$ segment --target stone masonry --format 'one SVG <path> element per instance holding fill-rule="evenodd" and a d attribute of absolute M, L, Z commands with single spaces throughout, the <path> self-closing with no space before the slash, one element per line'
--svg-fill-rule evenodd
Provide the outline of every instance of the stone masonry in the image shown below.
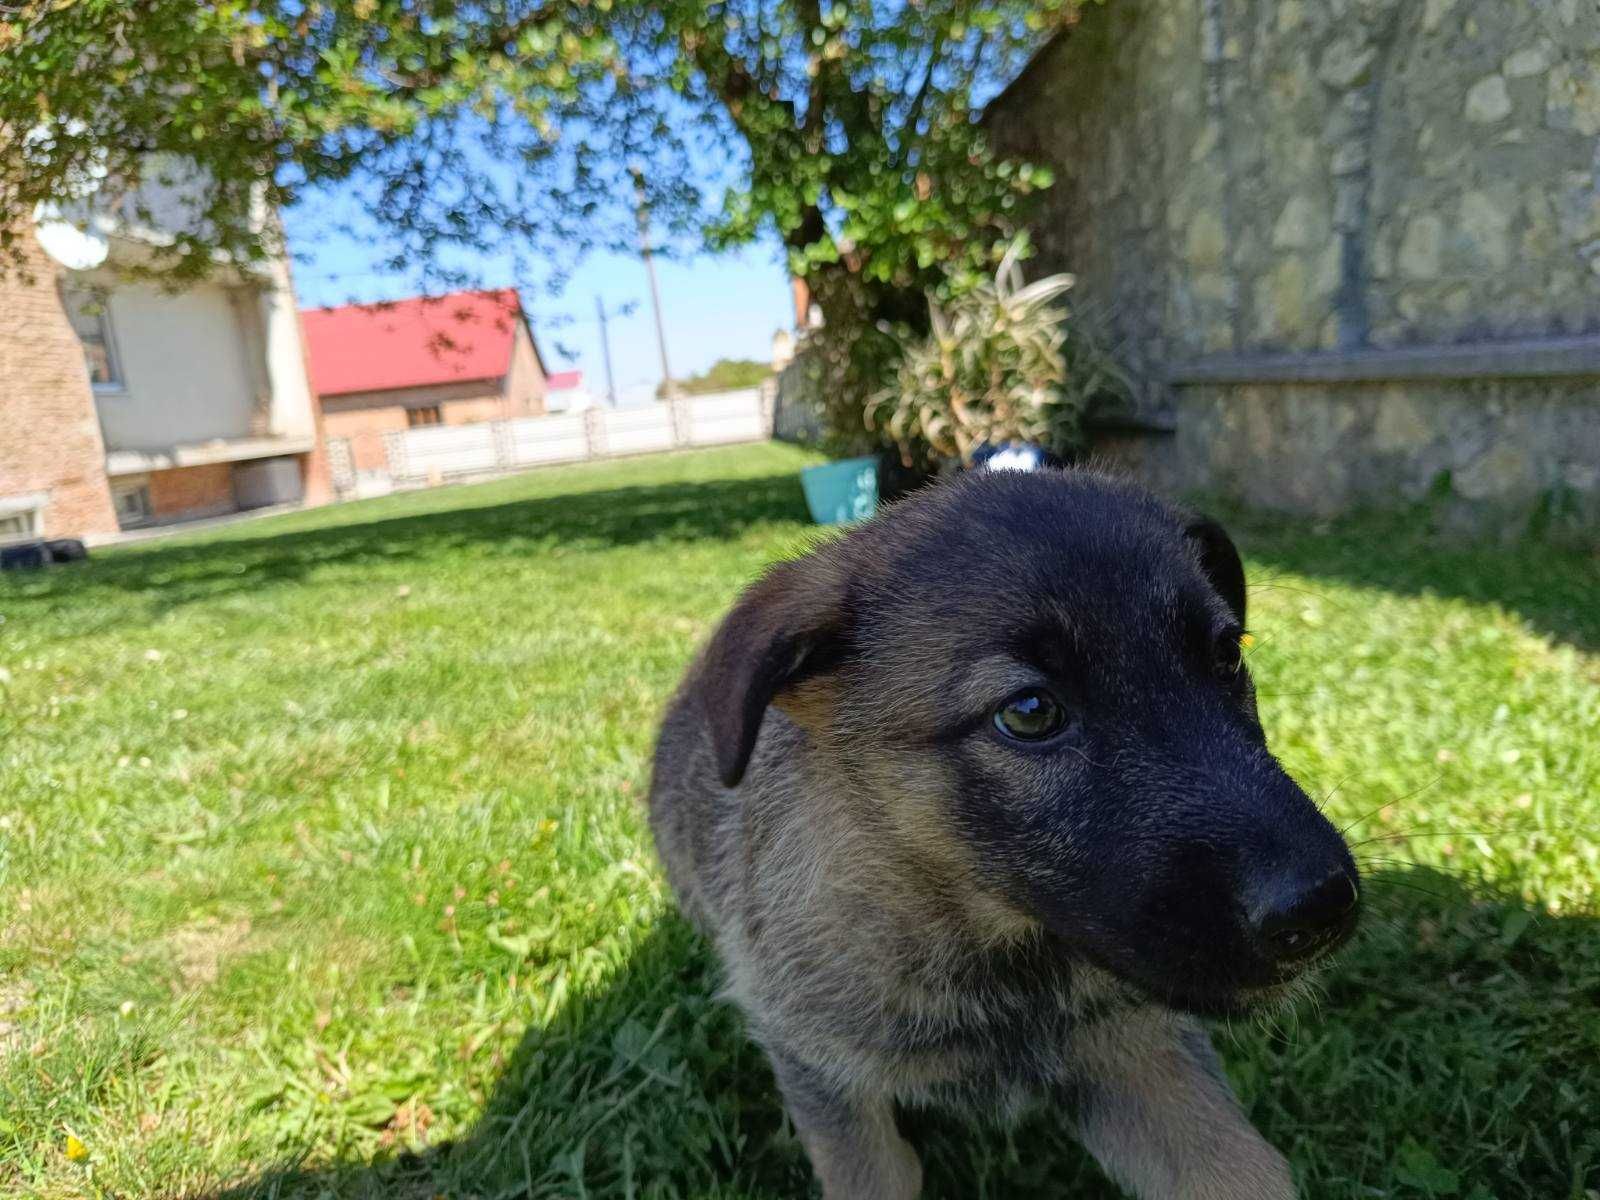
<path fill-rule="evenodd" d="M 1232 487 L 1234 458 L 1250 445 L 1256 455 L 1327 463 L 1324 474 L 1253 487 L 1256 501 L 1323 510 L 1379 497 L 1337 479 L 1336 455 L 1382 456 L 1375 413 L 1398 404 L 1452 447 L 1448 462 L 1424 452 L 1388 482 L 1400 493 L 1431 463 L 1472 506 L 1493 476 L 1516 507 L 1571 490 L 1579 509 L 1600 518 L 1600 483 L 1548 438 L 1600 425 L 1600 5 L 1573 0 L 1114 0 L 1090 6 L 991 107 L 986 123 L 1000 147 L 1054 167 L 1057 180 L 1033 229 L 1041 253 L 1035 271 L 1070 270 L 1080 278 L 1073 303 L 1149 386 L 1145 404 L 1177 426 L 1165 475 L 1192 487 Z M 1486 368 L 1478 387 L 1446 382 L 1411 363 L 1404 378 L 1383 379 L 1383 352 L 1503 344 L 1516 369 Z M 1248 378 L 1252 357 L 1360 360 L 1343 384 L 1331 376 L 1311 387 L 1279 369 Z M 1325 408 L 1327 425 L 1347 432 L 1319 446 L 1291 447 L 1283 440 L 1326 433 L 1275 410 Z M 1539 343 L 1594 338 L 1586 367 L 1563 349 L 1560 371 L 1540 374 Z M 1450 406 L 1493 398 L 1491 433 L 1468 436 Z M 1241 365 L 1226 384 L 1192 367 L 1222 357 Z M 1500 472 L 1494 463 L 1519 453 L 1528 467 Z"/>

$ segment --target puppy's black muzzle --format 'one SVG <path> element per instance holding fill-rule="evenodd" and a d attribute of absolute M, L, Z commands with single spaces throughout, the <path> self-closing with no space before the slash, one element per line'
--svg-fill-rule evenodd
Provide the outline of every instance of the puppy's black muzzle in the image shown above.
<path fill-rule="evenodd" d="M 1253 915 L 1252 928 L 1259 953 L 1282 967 L 1292 968 L 1311 961 L 1343 942 L 1354 928 L 1359 906 L 1359 886 L 1354 875 L 1342 865 L 1315 882 L 1294 881 L 1271 890 Z"/>

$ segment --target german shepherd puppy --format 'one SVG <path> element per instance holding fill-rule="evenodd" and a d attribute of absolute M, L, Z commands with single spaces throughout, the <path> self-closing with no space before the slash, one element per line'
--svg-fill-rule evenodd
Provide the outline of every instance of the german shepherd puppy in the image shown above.
<path fill-rule="evenodd" d="M 811 554 L 775 567 L 740 598 L 689 671 L 665 718 L 654 761 L 650 823 L 681 908 L 717 944 L 731 996 L 770 1057 L 782 1095 L 828 1200 L 909 1200 L 921 1191 L 921 1165 L 896 1128 L 896 1104 L 940 1104 L 1005 1118 L 1033 1101 L 1054 1102 L 1107 1172 L 1139 1197 L 1190 1200 L 1285 1200 L 1296 1195 L 1288 1163 L 1242 1117 L 1202 1021 L 1284 1002 L 1310 965 L 1348 938 L 1358 913 L 1359 877 L 1343 839 L 1268 751 L 1240 647 L 1246 616 L 1245 576 L 1235 545 L 1217 524 L 1094 472 L 976 473 L 925 490 Z"/>

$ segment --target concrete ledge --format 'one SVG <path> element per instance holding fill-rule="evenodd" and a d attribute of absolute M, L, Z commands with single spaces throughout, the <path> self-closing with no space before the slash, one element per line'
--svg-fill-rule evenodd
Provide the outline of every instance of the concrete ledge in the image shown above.
<path fill-rule="evenodd" d="M 30 512 L 43 508 L 49 499 L 49 491 L 34 491 L 36 492 L 0 496 L 0 518 Z"/>
<path fill-rule="evenodd" d="M 1084 428 L 1091 433 L 1122 434 L 1171 434 L 1176 432 L 1177 424 L 1174 415 L 1169 411 L 1135 411 L 1131 412 L 1109 412 L 1084 418 Z"/>
<path fill-rule="evenodd" d="M 314 438 L 245 438 L 175 446 L 159 450 L 141 451 L 121 450 L 109 452 L 106 458 L 106 473 L 112 477 L 178 468 L 308 453 L 314 448 Z"/>
<path fill-rule="evenodd" d="M 1308 383 L 1349 383 L 1486 378 L 1542 378 L 1600 376 L 1600 335 L 1569 338 L 1526 340 L 1374 350 L 1270 355 L 1218 355 L 1177 364 L 1168 371 L 1169 385 Z"/>

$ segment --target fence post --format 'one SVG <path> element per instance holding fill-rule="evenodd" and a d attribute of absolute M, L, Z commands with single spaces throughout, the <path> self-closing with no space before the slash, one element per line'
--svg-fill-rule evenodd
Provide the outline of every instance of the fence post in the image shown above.
<path fill-rule="evenodd" d="M 492 423 L 491 433 L 493 442 L 497 469 L 503 472 L 513 470 L 516 465 L 515 440 L 508 421 L 500 420 Z"/>
<path fill-rule="evenodd" d="M 585 409 L 583 416 L 586 448 L 586 457 L 593 458 L 606 456 L 607 450 L 604 416 L 604 410 L 598 407 Z"/>
<path fill-rule="evenodd" d="M 673 443 L 676 448 L 691 445 L 693 441 L 692 412 L 689 399 L 676 398 L 669 401 L 670 409 L 670 419 L 673 436 Z"/>
<path fill-rule="evenodd" d="M 326 439 L 328 460 L 331 480 L 337 495 L 342 496 L 354 490 L 356 482 L 351 441 L 348 437 L 333 437 Z"/>
<path fill-rule="evenodd" d="M 409 478 L 410 474 L 405 431 L 388 431 L 383 434 L 386 461 L 391 479 L 402 478 Z"/>
<path fill-rule="evenodd" d="M 766 436 L 770 438 L 774 435 L 775 427 L 776 404 L 779 388 L 778 377 L 769 375 L 760 385 L 760 408 L 762 425 Z"/>

